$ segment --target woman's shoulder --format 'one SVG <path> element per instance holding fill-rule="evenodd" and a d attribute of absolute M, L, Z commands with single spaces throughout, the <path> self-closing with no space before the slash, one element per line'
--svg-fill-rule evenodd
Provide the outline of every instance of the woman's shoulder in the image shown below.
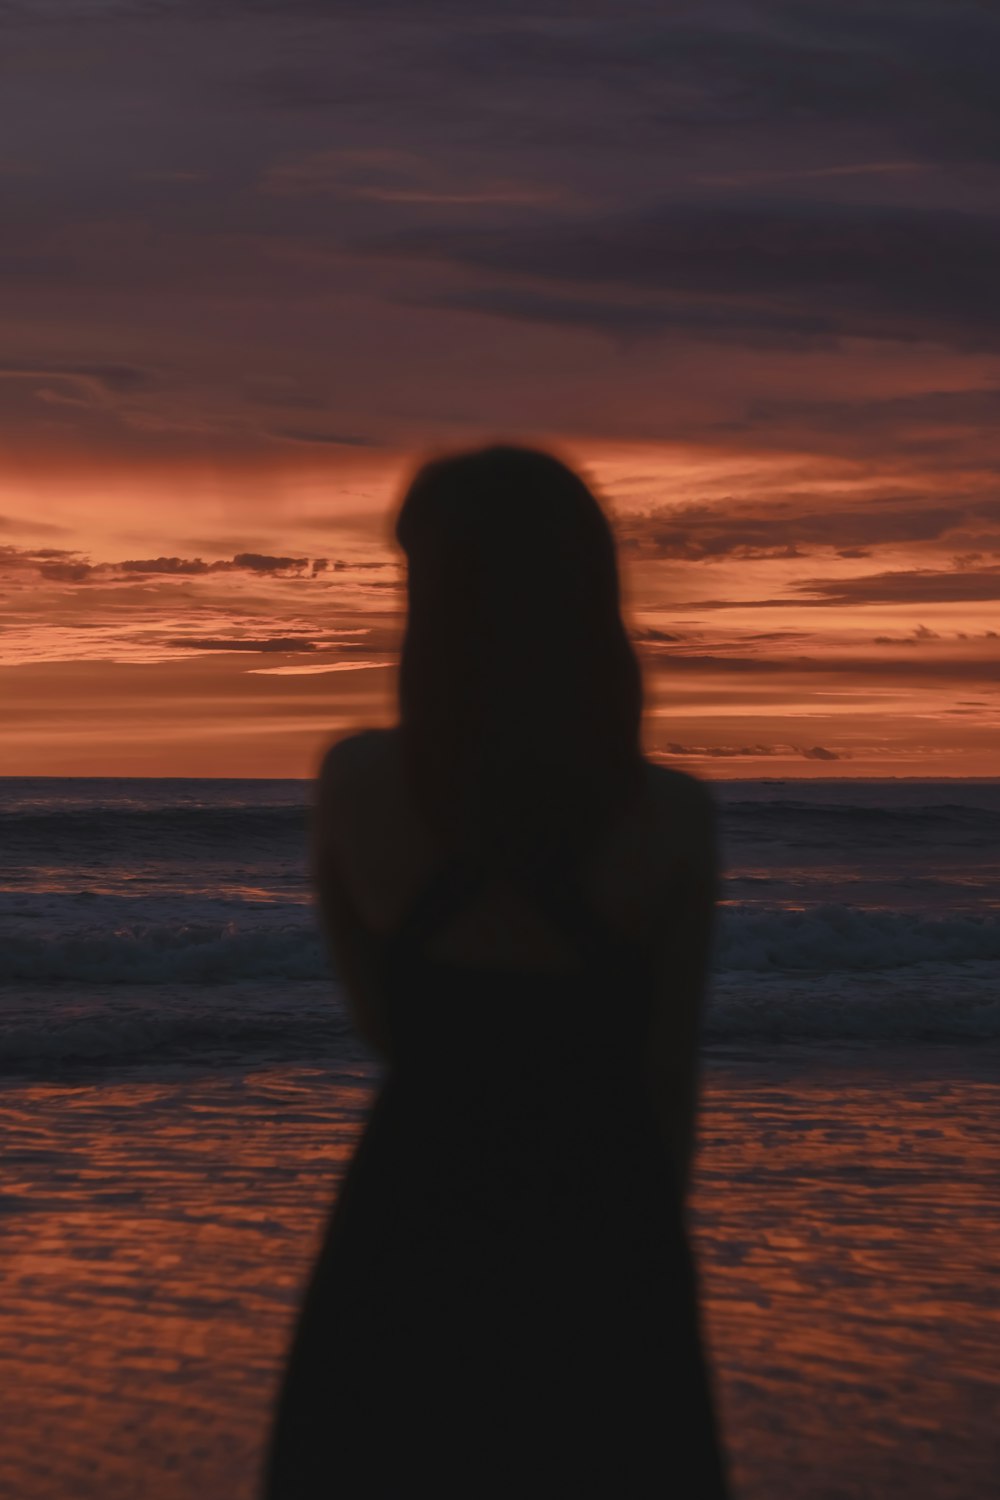
<path fill-rule="evenodd" d="M 398 727 L 361 729 L 338 740 L 327 749 L 320 764 L 319 777 L 321 782 L 345 783 L 360 777 L 370 777 L 386 771 L 398 771 L 401 763 L 401 741 Z M 707 783 L 689 773 L 644 757 L 643 762 L 646 784 L 654 804 L 672 815 L 684 814 L 703 819 L 711 816 L 714 810 L 714 798 Z"/>
<path fill-rule="evenodd" d="M 408 798 L 398 731 L 392 729 L 368 728 L 350 734 L 336 741 L 324 754 L 319 769 L 315 794 L 317 835 L 338 845 L 342 856 L 352 863 L 365 863 L 375 858 L 381 849 L 392 849 L 394 861 L 400 858 L 401 847 L 422 843 L 422 832 Z"/>
<path fill-rule="evenodd" d="M 649 787 L 656 806 L 674 817 L 680 815 L 703 823 L 714 818 L 715 810 L 715 798 L 708 784 L 690 773 L 646 759 L 644 763 Z"/>
<path fill-rule="evenodd" d="M 326 751 L 321 761 L 317 777 L 321 790 L 356 788 L 359 782 L 370 779 L 398 761 L 398 732 L 392 729 L 366 728 L 343 737 L 332 744 Z"/>
<path fill-rule="evenodd" d="M 341 738 L 327 749 L 320 764 L 318 779 L 323 788 L 360 791 L 363 785 L 378 786 L 384 793 L 386 777 L 397 778 L 401 769 L 401 741 L 398 727 L 385 728 L 365 728 Z M 666 817 L 675 833 L 686 827 L 701 829 L 715 820 L 715 800 L 708 784 L 689 773 L 643 757 L 645 784 L 655 815 Z"/>
<path fill-rule="evenodd" d="M 675 879 L 682 870 L 690 876 L 697 872 L 711 880 L 719 859 L 716 802 L 710 785 L 687 772 L 647 760 L 646 766 L 653 839 L 652 860 L 666 878 Z"/>
<path fill-rule="evenodd" d="M 408 793 L 399 728 L 365 728 L 341 738 L 326 751 L 319 769 L 317 799 L 322 823 L 336 824 L 341 838 L 350 843 L 374 844 L 381 833 L 396 844 L 405 839 L 424 849 L 428 835 Z M 715 799 L 709 785 L 689 773 L 643 757 L 645 795 L 612 833 L 613 862 L 651 864 L 653 870 L 675 875 L 678 868 L 714 862 L 716 851 Z"/>

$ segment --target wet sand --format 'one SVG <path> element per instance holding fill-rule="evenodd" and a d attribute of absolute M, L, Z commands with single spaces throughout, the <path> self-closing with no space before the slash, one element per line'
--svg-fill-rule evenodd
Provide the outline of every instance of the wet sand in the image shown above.
<path fill-rule="evenodd" d="M 0 1373 L 6 1396 L 0 1491 L 9 1500 L 178 1500 L 199 1495 L 251 1500 L 275 1387 L 298 1295 L 333 1193 L 363 1119 L 374 1076 L 365 1066 L 288 1064 L 246 1070 L 233 1064 L 83 1071 L 60 1079 L 8 1078 L 0 1104 L 3 1135 Z M 994 1494 L 1000 1385 L 995 1262 L 1000 1216 L 995 1170 L 1000 1132 L 1000 1057 L 996 1047 L 778 1047 L 764 1059 L 755 1048 L 713 1048 L 706 1062 L 697 1179 L 691 1217 L 724 1428 L 738 1500 L 876 1500 L 986 1500 Z"/>

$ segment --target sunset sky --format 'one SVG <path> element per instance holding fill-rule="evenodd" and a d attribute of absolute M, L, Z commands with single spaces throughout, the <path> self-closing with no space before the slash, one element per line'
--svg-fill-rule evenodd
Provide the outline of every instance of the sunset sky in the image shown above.
<path fill-rule="evenodd" d="M 1000 775 L 1000 8 L 956 0 L 646 3 L 635 0 L 433 1 L 17 0 L 0 4 L 0 702 L 0 775 L 311 775 L 321 745 L 354 726 L 391 722 L 405 580 L 391 537 L 393 513 L 413 464 L 432 451 L 500 439 L 548 446 L 582 470 L 606 504 L 619 533 L 627 615 L 646 675 L 648 752 L 710 776 Z"/>

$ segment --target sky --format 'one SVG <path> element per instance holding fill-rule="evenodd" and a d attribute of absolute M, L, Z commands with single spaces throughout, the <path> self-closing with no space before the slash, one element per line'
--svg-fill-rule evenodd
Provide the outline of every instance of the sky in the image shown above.
<path fill-rule="evenodd" d="M 605 505 L 619 537 L 625 613 L 645 675 L 647 754 L 710 777 L 1000 775 L 1000 91 L 1000 10 L 965 0 L 643 3 L 632 0 L 423 0 L 175 0 L 0 0 L 0 774 L 310 776 L 325 743 L 359 726 L 391 723 L 406 584 L 391 525 L 408 477 L 426 455 L 500 439 L 547 447 L 581 470 Z"/>

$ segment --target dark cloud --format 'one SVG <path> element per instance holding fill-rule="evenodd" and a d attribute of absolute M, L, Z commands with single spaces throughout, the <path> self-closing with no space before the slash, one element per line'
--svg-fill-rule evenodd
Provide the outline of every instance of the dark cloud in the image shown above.
<path fill-rule="evenodd" d="M 795 594 L 765 598 L 705 598 L 675 601 L 671 607 L 678 612 L 719 611 L 733 608 L 750 609 L 825 607 L 850 604 L 854 605 L 964 603 L 986 602 L 1000 599 L 1000 569 L 983 571 L 976 575 L 930 570 L 898 571 L 849 580 L 813 579 L 790 585 Z"/>
<path fill-rule="evenodd" d="M 801 756 L 809 760 L 834 761 L 846 758 L 839 753 L 820 746 L 808 748 L 785 744 L 756 744 L 740 746 L 697 746 L 671 742 L 659 752 L 660 756 L 667 758 L 671 757 L 721 759 Z"/>
<path fill-rule="evenodd" d="M 1000 350 L 1000 303 L 995 294 L 995 266 L 1000 259 L 1000 217 L 942 208 L 810 201 L 738 204 L 673 201 L 638 210 L 505 230 L 420 230 L 368 242 L 366 249 L 401 259 L 434 260 L 561 285 L 587 285 L 656 295 L 648 316 L 711 319 L 716 334 L 740 342 L 748 315 L 759 328 L 770 317 L 777 332 L 787 320 L 822 321 L 825 337 L 939 342 L 965 350 Z"/>
<path fill-rule="evenodd" d="M 82 556 L 77 549 L 24 547 L 12 544 L 0 544 L 0 564 L 14 568 L 34 567 L 40 562 L 78 560 Z"/>
<path fill-rule="evenodd" d="M 793 586 L 798 592 L 819 597 L 798 599 L 797 603 L 848 604 L 919 604 L 1000 600 L 1000 566 L 963 571 L 918 570 L 886 572 L 847 579 L 806 579 Z"/>
<path fill-rule="evenodd" d="M 756 677 L 765 676 L 805 680 L 815 676 L 834 676 L 856 684 L 860 679 L 893 680 L 918 679 L 943 682 L 964 680 L 1000 685 L 1000 661 L 984 655 L 950 656 L 915 653 L 908 657 L 818 654 L 779 657 L 743 656 L 708 652 L 670 653 L 654 653 L 646 658 L 646 668 L 653 676 L 667 678 L 673 675 Z"/>
<path fill-rule="evenodd" d="M 219 570 L 225 564 L 207 563 L 199 558 L 161 557 L 151 559 L 130 559 L 114 564 L 102 565 L 123 573 L 154 574 L 196 576 Z"/>
<path fill-rule="evenodd" d="M 300 572 L 309 566 L 309 558 L 282 557 L 253 553 L 242 553 L 234 556 L 232 566 L 237 569 L 242 569 L 256 573 L 277 573 Z"/>
<path fill-rule="evenodd" d="M 1000 113 L 994 76 L 1000 16 L 959 0 L 924 0 L 917 6 L 666 0 L 552 0 L 540 11 L 525 0 L 494 7 L 428 0 L 416 25 L 406 0 L 181 0 L 27 1 L 3 6 L 3 122 L 17 154 L 5 179 L 4 313 L 23 339 L 3 369 L 22 392 L 5 393 L 4 440 L 31 453 L 266 455 L 280 464 L 319 461 L 324 450 L 419 440 L 434 424 L 488 425 L 662 438 L 691 427 L 676 347 L 705 351 L 699 379 L 716 406 L 697 418 L 711 442 L 779 447 L 809 431 L 823 450 L 941 442 L 990 442 L 998 396 L 976 361 L 976 392 L 807 403 L 810 379 L 783 351 L 866 363 L 869 343 L 936 341 L 954 350 L 1000 350 L 1000 307 L 994 291 L 1000 234 Z M 744 401 L 707 367 L 731 347 L 783 354 L 761 367 L 786 373 L 755 406 L 751 373 Z M 616 348 L 582 347 L 580 332 L 639 353 L 627 366 Z M 491 357 L 470 364 L 469 341 L 489 338 Z M 842 378 L 815 383 L 826 392 L 855 389 Z M 474 328 L 462 313 L 492 318 L 493 328 Z"/>
<path fill-rule="evenodd" d="M 34 570 L 45 579 L 62 582 L 104 582 L 152 576 L 193 577 L 239 572 L 280 577 L 309 578 L 321 574 L 329 566 L 328 559 L 318 559 L 310 566 L 309 558 L 276 556 L 254 553 L 240 553 L 231 558 L 207 562 L 200 558 L 184 558 L 175 556 L 92 563 L 78 553 L 55 549 L 37 549 L 3 546 L 0 550 L 0 567 Z M 345 564 L 333 567 L 381 567 L 381 564 Z"/>
<path fill-rule="evenodd" d="M 694 746 L 671 742 L 667 745 L 662 753 L 672 756 L 687 757 L 702 757 L 716 759 L 737 758 L 785 755 L 791 751 L 789 746 L 758 744 L 739 747 L 719 746 Z"/>
<path fill-rule="evenodd" d="M 879 635 L 874 638 L 873 644 L 882 645 L 899 645 L 913 647 L 929 641 L 942 639 L 940 634 L 923 625 L 916 626 L 909 636 L 901 636 Z M 968 639 L 968 635 L 960 632 L 959 639 Z"/>
<path fill-rule="evenodd" d="M 650 627 L 632 632 L 632 639 L 636 642 L 642 644 L 660 644 L 680 642 L 686 638 L 682 634 L 667 632 L 657 628 Z"/>
<path fill-rule="evenodd" d="M 52 581 L 76 583 L 86 581 L 91 577 L 95 570 L 92 566 L 84 562 L 50 562 L 38 564 L 38 572 L 41 577 Z"/>
<path fill-rule="evenodd" d="M 168 641 L 166 645 L 198 651 L 219 652 L 284 653 L 299 653 L 315 651 L 318 647 L 313 640 L 303 637 L 286 637 L 246 638 L 206 638 L 178 637 Z"/>
<path fill-rule="evenodd" d="M 762 503 L 699 504 L 659 509 L 644 514 L 621 517 L 617 529 L 624 545 L 644 555 L 699 561 L 721 560 L 731 556 L 743 558 L 777 558 L 797 556 L 799 546 L 820 545 L 829 547 L 846 556 L 867 555 L 867 549 L 876 544 L 935 541 L 982 515 L 982 508 L 975 501 L 957 502 L 947 506 L 919 500 L 895 498 L 816 510 L 814 496 L 784 496 Z"/>
<path fill-rule="evenodd" d="M 888 4 L 795 6 L 763 0 L 736 7 L 723 0 L 707 0 L 696 9 L 668 1 L 655 7 L 642 0 L 549 0 L 542 13 L 524 0 L 485 10 L 450 0 L 430 0 L 422 12 L 429 40 L 409 37 L 406 62 L 420 65 L 438 109 L 454 94 L 470 104 L 473 120 L 495 107 L 496 94 L 517 82 L 522 109 L 508 127 L 527 129 L 538 144 L 560 141 L 575 104 L 588 141 L 619 137 L 642 122 L 656 141 L 742 131 L 760 136 L 791 128 L 806 136 L 880 136 L 898 154 L 916 150 L 924 159 L 994 160 L 1000 131 L 991 61 L 1000 49 L 1000 28 L 991 10 L 959 0 L 932 0 L 917 7 Z M 349 78 L 314 61 L 280 60 L 257 73 L 259 97 L 276 109 L 312 112 L 342 108 Z M 301 1 L 287 5 L 234 2 L 204 6 L 203 15 L 288 16 L 350 23 L 358 7 Z M 399 0 L 382 0 L 364 9 L 382 24 L 410 13 Z M 539 106 L 547 95 L 553 103 L 549 112 Z M 587 98 L 594 106 L 589 116 L 581 108 Z"/>
<path fill-rule="evenodd" d="M 382 446 L 375 440 L 366 436 L 307 429 L 287 428 L 274 430 L 270 434 L 274 439 L 288 442 L 343 447 L 357 447 L 370 448 Z"/>
<path fill-rule="evenodd" d="M 772 349 L 833 349 L 840 336 L 836 321 L 824 314 L 708 305 L 692 306 L 679 301 L 669 305 L 603 300 L 593 296 L 572 298 L 525 288 L 490 286 L 457 292 L 443 292 L 432 298 L 409 297 L 402 300 L 414 305 L 469 312 L 504 319 L 572 328 L 610 338 L 626 345 L 657 337 L 669 331 L 696 337 L 701 342 L 737 343 L 749 348 Z"/>

